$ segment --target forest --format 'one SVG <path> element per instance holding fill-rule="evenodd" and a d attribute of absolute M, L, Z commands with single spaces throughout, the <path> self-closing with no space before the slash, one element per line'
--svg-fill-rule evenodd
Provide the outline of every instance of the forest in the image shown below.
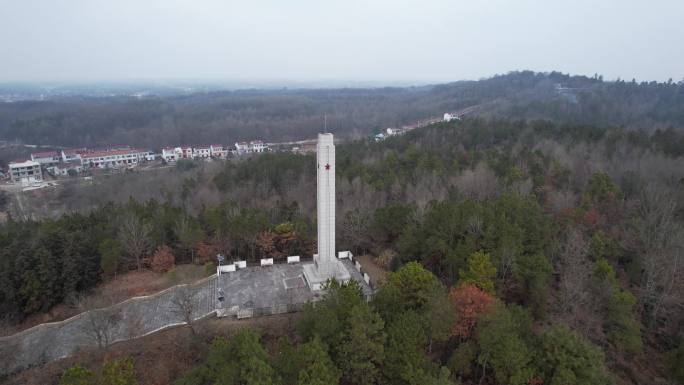
<path fill-rule="evenodd" d="M 197 357 L 196 367 L 174 379 L 180 384 L 277 384 L 630 384 L 683 382 L 684 338 L 683 182 L 684 139 L 678 130 L 637 131 L 621 126 L 538 120 L 475 118 L 435 124 L 380 143 L 360 139 L 337 146 L 338 248 L 369 255 L 392 273 L 371 302 L 366 304 L 355 286 L 332 285 L 324 301 L 303 311 L 297 334 L 273 347 L 262 343 L 258 330 L 244 330 L 227 339 L 218 338 Z M 117 200 L 39 220 L 10 219 L 0 230 L 0 311 L 11 324 L 48 309 L 119 274 L 138 269 L 168 270 L 178 263 L 213 264 L 216 252 L 253 261 L 264 256 L 310 255 L 315 247 L 315 161 L 313 156 L 276 153 L 230 161 L 217 166 L 185 165 L 162 175 L 173 183 L 130 193 Z M 106 373 L 135 381 L 134 361 L 111 361 L 97 371 L 77 366 L 64 373 L 62 384 L 90 383 Z"/>
<path fill-rule="evenodd" d="M 121 96 L 104 97 L 62 96 L 47 99 L 0 104 L 0 139 L 22 143 L 55 146 L 92 147 L 119 144 L 157 148 L 165 145 L 218 143 L 231 144 L 239 140 L 260 139 L 268 141 L 286 141 L 314 137 L 323 125 L 323 116 L 327 114 L 328 130 L 340 136 L 356 138 L 368 135 L 374 130 L 398 126 L 474 106 L 479 115 L 623 126 L 650 134 L 657 129 L 680 128 L 684 125 L 684 115 L 681 106 L 684 101 L 684 84 L 675 82 L 604 81 L 602 76 L 571 76 L 557 72 L 541 73 L 518 71 L 476 81 L 465 81 L 427 86 L 359 89 L 300 89 L 213 91 L 186 95 L 153 95 L 142 98 Z"/>

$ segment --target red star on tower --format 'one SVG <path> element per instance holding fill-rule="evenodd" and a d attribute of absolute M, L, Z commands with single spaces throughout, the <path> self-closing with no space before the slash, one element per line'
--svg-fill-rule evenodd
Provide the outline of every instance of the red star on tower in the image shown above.
<path fill-rule="evenodd" d="M 330 169 L 330 165 L 328 164 L 326 164 L 325 167 L 326 170 L 329 170 Z"/>

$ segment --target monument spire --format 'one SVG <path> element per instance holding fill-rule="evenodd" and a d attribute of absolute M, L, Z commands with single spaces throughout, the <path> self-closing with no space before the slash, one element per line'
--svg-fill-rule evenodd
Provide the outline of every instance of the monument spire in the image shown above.
<path fill-rule="evenodd" d="M 320 290 L 327 280 L 333 278 L 344 283 L 350 279 L 350 274 L 338 259 L 336 255 L 335 238 L 335 147 L 332 133 L 323 133 L 318 135 L 317 150 L 317 242 L 318 253 L 314 257 L 314 264 L 305 266 L 304 271 L 305 278 L 313 290 Z M 324 122 L 327 129 L 327 115 Z"/>

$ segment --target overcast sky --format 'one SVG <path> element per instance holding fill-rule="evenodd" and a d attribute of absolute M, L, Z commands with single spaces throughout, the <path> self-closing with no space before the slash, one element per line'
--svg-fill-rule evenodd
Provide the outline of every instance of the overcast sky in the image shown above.
<path fill-rule="evenodd" d="M 184 79 L 317 81 L 324 80 L 428 82 L 476 79 L 514 70 L 559 71 L 575 74 L 603 74 L 607 79 L 668 80 L 684 79 L 684 0 L 676 0 L 332 0 L 0 0 L 0 81 Z"/>

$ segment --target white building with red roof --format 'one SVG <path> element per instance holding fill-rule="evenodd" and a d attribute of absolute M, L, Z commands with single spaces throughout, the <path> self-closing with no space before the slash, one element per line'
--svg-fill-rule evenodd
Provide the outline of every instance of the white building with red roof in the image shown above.
<path fill-rule="evenodd" d="M 31 153 L 31 161 L 38 162 L 41 166 L 48 167 L 53 166 L 61 161 L 61 157 L 59 152 L 55 151 L 47 151 L 45 152 Z"/>
<path fill-rule="evenodd" d="M 63 162 L 67 162 L 76 160 L 81 159 L 81 154 L 84 153 L 88 152 L 88 150 L 84 148 L 79 148 L 81 149 L 66 149 L 61 151 L 61 157 Z"/>
<path fill-rule="evenodd" d="M 200 159 L 209 159 L 211 156 L 211 150 L 210 146 L 201 146 L 199 147 L 194 147 L 193 150 L 193 158 Z"/>
<path fill-rule="evenodd" d="M 163 160 L 168 163 L 172 163 L 176 161 L 177 159 L 177 155 L 174 147 L 164 147 L 166 148 L 162 148 L 162 153 L 161 155 Z"/>
<path fill-rule="evenodd" d="M 268 145 L 263 142 L 264 141 L 258 140 L 247 142 L 235 142 L 235 148 L 238 155 L 253 153 L 260 153 L 268 151 Z"/>
<path fill-rule="evenodd" d="M 212 157 L 216 158 L 220 158 L 222 159 L 227 157 L 228 151 L 223 145 L 213 144 L 211 145 L 210 146 L 210 152 Z"/>
<path fill-rule="evenodd" d="M 189 146 L 181 146 L 175 148 L 176 155 L 176 159 L 192 159 L 193 157 L 193 148 Z"/>
<path fill-rule="evenodd" d="M 80 154 L 85 168 L 122 168 L 135 167 L 140 163 L 146 161 L 149 151 L 134 149 L 126 149 L 122 150 L 112 150 L 96 151 Z"/>

